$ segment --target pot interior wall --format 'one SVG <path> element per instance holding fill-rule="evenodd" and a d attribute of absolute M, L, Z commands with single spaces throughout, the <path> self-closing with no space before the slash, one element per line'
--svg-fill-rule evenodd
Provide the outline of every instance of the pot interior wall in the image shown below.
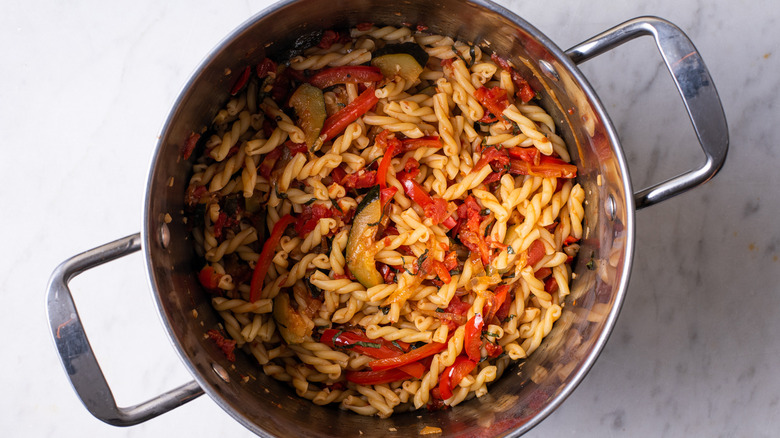
<path fill-rule="evenodd" d="M 365 436 L 413 436 L 427 425 L 440 427 L 447 436 L 493 436 L 523 433 L 551 412 L 573 389 L 594 362 L 613 325 L 625 290 L 633 245 L 633 205 L 623 157 L 605 114 L 580 74 L 553 44 L 524 21 L 496 5 L 455 0 L 410 2 L 308 0 L 280 4 L 248 21 L 210 55 L 185 88 L 165 125 L 150 172 L 145 210 L 144 243 L 152 285 L 167 332 L 194 377 L 216 402 L 247 427 L 259 435 L 324 436 L 350 436 L 361 430 Z M 578 180 L 586 192 L 585 238 L 575 270 L 576 278 L 561 317 L 540 348 L 528 360 L 509 369 L 490 389 L 489 395 L 441 412 L 414 411 L 383 419 L 364 417 L 332 407 L 321 407 L 297 396 L 292 388 L 265 375 L 252 356 L 240 354 L 233 365 L 203 334 L 220 321 L 196 278 L 191 238 L 182 221 L 183 197 L 192 165 L 179 157 L 179 147 L 191 131 L 199 131 L 228 100 L 227 92 L 236 76 L 230 73 L 269 57 L 286 60 L 290 52 L 315 42 L 320 30 L 365 22 L 397 26 L 403 23 L 424 24 L 432 31 L 479 44 L 512 60 L 542 95 L 542 105 L 553 117 L 579 168 Z M 168 213 L 174 219 L 167 225 L 163 219 Z"/>

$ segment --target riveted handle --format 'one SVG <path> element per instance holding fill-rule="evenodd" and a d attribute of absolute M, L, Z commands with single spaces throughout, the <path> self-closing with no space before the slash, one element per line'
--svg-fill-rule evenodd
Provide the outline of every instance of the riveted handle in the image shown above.
<path fill-rule="evenodd" d="M 729 140 L 727 123 L 720 99 L 711 77 L 701 57 L 693 44 L 683 31 L 668 21 L 655 17 L 639 17 L 621 24 L 571 48 L 565 52 L 575 63 L 579 64 L 614 48 L 639 36 L 652 36 L 681 96 L 701 147 L 706 155 L 706 162 L 697 168 L 660 183 L 653 185 L 634 194 L 636 207 L 642 208 L 670 198 L 706 182 L 714 176 L 721 168 L 727 155 Z"/>
<path fill-rule="evenodd" d="M 89 269 L 138 251 L 141 247 L 140 234 L 134 234 L 77 255 L 65 261 L 54 270 L 49 282 L 47 301 L 48 317 L 53 338 L 62 363 L 74 389 L 89 412 L 102 421 L 117 426 L 129 426 L 143 422 L 177 407 L 201 395 L 203 391 L 197 383 L 193 381 L 139 404 L 128 407 L 118 407 L 116 402 L 90 345 L 77 311 L 68 284 L 74 277 Z"/>

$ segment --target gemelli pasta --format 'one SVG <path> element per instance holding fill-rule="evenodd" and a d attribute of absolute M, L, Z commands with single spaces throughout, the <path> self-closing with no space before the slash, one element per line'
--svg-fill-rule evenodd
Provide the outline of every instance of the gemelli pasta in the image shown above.
<path fill-rule="evenodd" d="M 584 190 L 575 182 L 576 170 L 549 114 L 535 103 L 535 92 L 509 62 L 472 44 L 418 30 L 362 24 L 347 31 L 326 31 L 317 45 L 288 60 L 267 60 L 239 71 L 226 105 L 203 130 L 188 136 L 181 154 L 195 163 L 185 198 L 188 224 L 199 261 L 199 281 L 210 294 L 223 323 L 206 334 L 232 359 L 237 348 L 254 358 L 265 374 L 290 384 L 300 396 L 320 405 L 334 404 L 359 414 L 385 417 L 402 410 L 445 408 L 488 393 L 488 386 L 512 363 L 534 353 L 561 314 L 582 232 Z"/>

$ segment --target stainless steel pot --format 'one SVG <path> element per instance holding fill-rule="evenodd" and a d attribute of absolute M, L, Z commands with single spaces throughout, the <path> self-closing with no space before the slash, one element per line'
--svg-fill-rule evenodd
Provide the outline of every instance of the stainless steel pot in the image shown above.
<path fill-rule="evenodd" d="M 643 17 L 629 21 L 564 51 L 517 15 L 489 1 L 434 0 L 397 3 L 378 0 L 304 0 L 282 2 L 250 19 L 218 45 L 185 86 L 162 131 L 149 174 L 142 232 L 75 256 L 61 264 L 51 276 L 47 303 L 52 334 L 67 374 L 82 401 L 97 418 L 114 425 L 133 425 L 158 415 L 205 393 L 249 430 L 263 436 L 350 436 L 358 430 L 367 435 L 416 436 L 425 425 L 440 427 L 447 436 L 517 436 L 529 430 L 554 410 L 571 393 L 597 359 L 615 323 L 627 288 L 634 245 L 635 209 L 648 206 L 706 182 L 722 167 L 728 148 L 728 131 L 722 107 L 709 73 L 692 43 L 677 27 L 659 18 Z M 191 267 L 193 252 L 181 219 L 183 196 L 192 165 L 179 159 L 179 147 L 188 133 L 204 125 L 224 103 L 225 92 L 236 76 L 225 72 L 270 56 L 283 59 L 288 51 L 309 43 L 311 36 L 323 29 L 348 26 L 367 21 L 386 25 L 425 24 L 433 32 L 451 35 L 467 41 L 489 43 L 489 49 L 510 58 L 541 93 L 543 106 L 553 116 L 579 168 L 579 180 L 586 192 L 586 229 L 575 278 L 561 318 L 539 349 L 527 360 L 491 386 L 489 394 L 446 411 L 399 414 L 387 419 L 364 417 L 330 407 L 321 407 L 296 396 L 291 388 L 264 375 L 252 358 L 239 355 L 234 368 L 211 342 L 204 340 L 204 332 L 219 322 Z M 127 408 L 117 407 L 108 385 L 91 350 L 68 287 L 69 280 L 84 271 L 140 249 L 144 251 L 150 283 L 169 337 L 195 380 L 147 402 Z M 619 139 L 599 99 L 576 65 L 641 35 L 652 35 L 681 95 L 706 158 L 703 166 L 634 194 Z M 166 224 L 166 213 L 174 219 Z M 242 380 L 248 374 L 257 379 Z"/>

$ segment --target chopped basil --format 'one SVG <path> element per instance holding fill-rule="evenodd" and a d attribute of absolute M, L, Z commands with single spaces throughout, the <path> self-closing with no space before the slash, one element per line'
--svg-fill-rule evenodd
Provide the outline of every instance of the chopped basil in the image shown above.
<path fill-rule="evenodd" d="M 358 341 L 351 345 L 355 346 L 359 346 L 369 348 L 381 348 L 381 344 L 379 343 L 375 343 L 362 341 Z"/>
<path fill-rule="evenodd" d="M 426 249 L 424 253 L 418 258 L 417 262 L 418 268 L 418 272 L 419 272 L 421 268 L 423 263 L 427 257 L 428 255 L 428 250 Z"/>
<path fill-rule="evenodd" d="M 436 308 L 435 311 L 438 313 L 444 313 L 444 309 L 440 308 Z"/>
<path fill-rule="evenodd" d="M 495 337 L 499 337 L 499 335 L 498 333 L 486 332 L 483 334 L 486 336 Z"/>
<path fill-rule="evenodd" d="M 386 307 L 381 307 L 379 308 L 383 315 L 387 315 L 389 313 L 390 307 L 388 306 L 384 306 Z"/>
<path fill-rule="evenodd" d="M 596 269 L 594 255 L 596 254 L 592 252 L 591 255 L 591 257 L 589 261 L 586 265 L 586 267 L 590 270 L 594 270 Z"/>
<path fill-rule="evenodd" d="M 485 216 L 485 215 L 489 215 L 491 212 L 492 211 L 488 208 L 484 208 L 484 209 L 480 211 L 480 215 Z"/>
<path fill-rule="evenodd" d="M 510 254 L 516 254 L 516 253 L 513 247 L 511 245 L 507 247 L 507 253 Z"/>

